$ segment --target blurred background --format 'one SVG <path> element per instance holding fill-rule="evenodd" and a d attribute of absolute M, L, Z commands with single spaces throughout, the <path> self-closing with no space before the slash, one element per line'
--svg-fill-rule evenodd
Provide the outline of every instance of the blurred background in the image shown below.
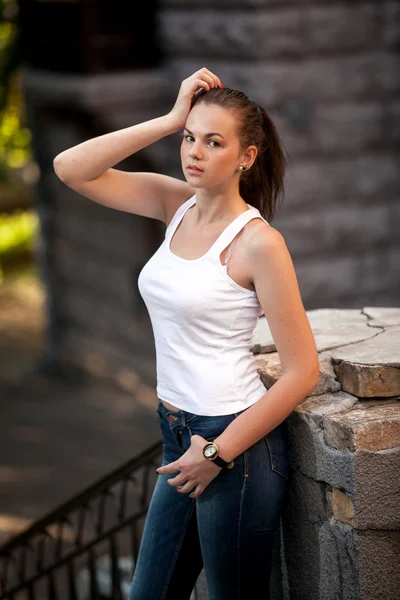
<path fill-rule="evenodd" d="M 154 343 L 148 315 L 137 288 L 138 273 L 163 240 L 163 223 L 110 209 L 87 200 L 59 182 L 51 164 L 57 153 L 88 138 L 157 117 L 171 110 L 182 80 L 204 65 L 218 75 L 226 87 L 240 89 L 268 110 L 276 123 L 289 157 L 285 200 L 271 223 L 283 234 L 293 258 L 306 311 L 325 307 L 361 310 L 365 306 L 399 306 L 399 186 L 400 81 L 399 76 L 400 7 L 396 1 L 250 0 L 150 0 L 143 4 L 108 0 L 0 0 L 0 537 L 10 535 L 157 440 Z M 118 168 L 165 173 L 182 179 L 178 135 L 172 135 L 128 158 Z"/>

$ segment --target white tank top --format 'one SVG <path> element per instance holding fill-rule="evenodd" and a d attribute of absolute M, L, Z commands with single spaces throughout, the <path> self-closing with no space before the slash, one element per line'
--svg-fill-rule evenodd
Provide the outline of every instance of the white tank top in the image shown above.
<path fill-rule="evenodd" d="M 259 316 L 263 314 L 256 292 L 240 286 L 227 274 L 227 266 L 220 263 L 220 254 L 232 241 L 245 224 L 254 218 L 260 218 L 269 224 L 261 215 L 258 209 L 248 204 L 249 209 L 238 216 L 227 226 L 207 252 L 197 259 L 183 259 L 170 250 L 170 240 L 187 210 L 196 203 L 196 194 L 179 207 L 167 228 L 164 241 L 139 273 L 138 282 L 139 291 L 146 305 L 152 325 L 156 348 L 157 397 L 170 403 L 178 408 L 200 415 L 212 416 L 230 414 L 245 409 L 260 399 L 267 391 L 259 376 L 253 354 L 250 350 L 254 330 Z"/>

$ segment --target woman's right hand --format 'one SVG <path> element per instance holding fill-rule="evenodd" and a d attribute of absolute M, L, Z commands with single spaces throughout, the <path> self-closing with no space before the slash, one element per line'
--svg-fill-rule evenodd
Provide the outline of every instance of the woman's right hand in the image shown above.
<path fill-rule="evenodd" d="M 177 129 L 182 129 L 184 126 L 188 115 L 193 105 L 193 103 L 196 97 L 203 92 L 206 92 L 215 87 L 224 87 L 217 76 L 205 67 L 203 67 L 188 78 L 183 80 L 180 87 L 177 99 L 173 108 L 168 115 L 173 121 Z"/>

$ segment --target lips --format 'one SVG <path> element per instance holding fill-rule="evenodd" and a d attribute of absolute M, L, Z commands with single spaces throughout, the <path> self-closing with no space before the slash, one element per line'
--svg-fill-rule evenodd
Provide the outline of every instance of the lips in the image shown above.
<path fill-rule="evenodd" d="M 202 172 L 204 171 L 200 169 L 194 165 L 190 164 L 187 167 L 187 168 L 197 172 Z"/>

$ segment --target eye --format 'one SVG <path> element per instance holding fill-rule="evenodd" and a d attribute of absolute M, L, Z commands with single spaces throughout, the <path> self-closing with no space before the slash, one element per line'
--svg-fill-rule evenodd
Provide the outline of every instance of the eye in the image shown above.
<path fill-rule="evenodd" d="M 181 133 L 181 137 L 183 140 L 187 140 L 187 138 L 191 138 L 193 139 L 191 135 L 187 134 L 188 135 L 182 134 Z M 217 146 L 221 146 L 220 145 L 216 140 L 210 140 L 209 144 L 210 143 L 213 143 L 217 145 Z"/>

